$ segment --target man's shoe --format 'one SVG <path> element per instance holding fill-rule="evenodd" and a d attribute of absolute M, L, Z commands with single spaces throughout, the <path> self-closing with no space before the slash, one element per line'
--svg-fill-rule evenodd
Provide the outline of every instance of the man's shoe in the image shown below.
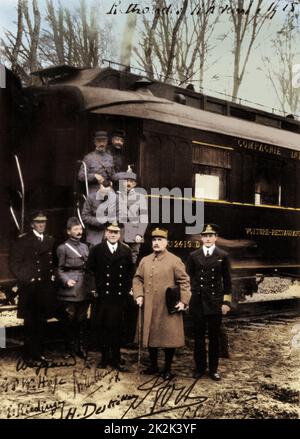
<path fill-rule="evenodd" d="M 75 352 L 78 357 L 82 359 L 86 359 L 87 355 L 86 351 L 82 348 L 80 348 L 75 351 L 77 352 Z"/>
<path fill-rule="evenodd" d="M 205 371 L 203 371 L 195 370 L 193 376 L 193 378 L 198 379 L 200 379 L 203 375 L 204 377 Z"/>
<path fill-rule="evenodd" d="M 210 378 L 215 381 L 220 381 L 221 379 L 221 375 L 220 377 L 219 373 L 215 372 L 217 373 L 209 373 Z"/>
<path fill-rule="evenodd" d="M 164 380 L 170 380 L 174 378 L 175 376 L 176 375 L 170 372 L 172 371 L 165 371 L 164 370 L 163 375 Z"/>
<path fill-rule="evenodd" d="M 158 367 L 152 366 L 149 367 L 141 371 L 141 374 L 144 375 L 154 375 L 158 373 L 159 373 L 159 371 Z"/>
<path fill-rule="evenodd" d="M 125 366 L 120 365 L 122 364 L 118 364 L 113 366 L 111 366 L 115 369 L 121 372 L 125 372 L 123 373 L 129 372 L 129 369 Z"/>

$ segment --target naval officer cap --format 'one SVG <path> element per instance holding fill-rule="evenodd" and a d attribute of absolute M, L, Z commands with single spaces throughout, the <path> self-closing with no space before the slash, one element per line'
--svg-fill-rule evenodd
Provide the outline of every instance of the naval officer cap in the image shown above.
<path fill-rule="evenodd" d="M 121 230 L 119 224 L 116 222 L 112 222 L 114 223 L 111 223 L 106 226 L 106 230 L 111 231 L 120 232 Z"/>
<path fill-rule="evenodd" d="M 36 211 L 35 211 L 30 214 L 30 218 L 31 222 L 43 222 L 47 221 L 47 217 L 45 213 L 42 211 L 38 211 L 40 210 Z"/>
<path fill-rule="evenodd" d="M 162 228 L 156 227 L 152 232 L 151 234 L 152 238 L 156 237 L 160 237 L 163 238 L 168 239 L 168 230 Z"/>
<path fill-rule="evenodd" d="M 219 228 L 216 224 L 204 224 L 203 231 L 202 229 L 201 235 L 212 234 L 218 234 Z"/>

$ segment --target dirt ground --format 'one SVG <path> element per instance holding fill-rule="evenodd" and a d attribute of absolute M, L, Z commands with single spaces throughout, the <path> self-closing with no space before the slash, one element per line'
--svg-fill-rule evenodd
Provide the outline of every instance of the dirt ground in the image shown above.
<path fill-rule="evenodd" d="M 193 369 L 192 348 L 193 343 L 190 339 L 184 349 L 178 350 L 173 368 L 176 376 L 172 381 L 165 381 L 160 377 L 141 377 L 137 372 L 137 350 L 123 350 L 123 356 L 131 373 L 118 373 L 111 369 L 97 369 L 96 365 L 99 360 L 99 353 L 91 352 L 88 361 L 70 359 L 64 360 L 57 350 L 51 349 L 46 353 L 53 361 L 46 370 L 42 365 L 27 365 L 18 359 L 18 353 L 1 350 L 0 365 L 0 418 L 14 419 L 19 418 L 88 419 L 127 419 L 138 418 L 155 419 L 242 418 L 281 418 L 300 419 L 300 318 L 281 317 L 280 319 L 263 319 L 250 322 L 244 321 L 227 323 L 231 347 L 231 359 L 221 359 L 219 370 L 223 379 L 219 382 L 214 382 L 207 376 L 197 381 L 192 378 Z M 147 352 L 143 352 L 143 363 L 147 362 Z M 161 367 L 164 360 L 161 356 Z"/>

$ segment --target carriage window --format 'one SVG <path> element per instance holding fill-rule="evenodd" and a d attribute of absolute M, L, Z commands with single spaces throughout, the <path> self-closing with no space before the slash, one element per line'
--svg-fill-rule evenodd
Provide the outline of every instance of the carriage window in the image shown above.
<path fill-rule="evenodd" d="M 203 198 L 217 200 L 220 198 L 219 195 L 219 188 L 220 184 L 219 177 L 214 175 L 195 174 L 195 197 L 198 198 Z"/>
<path fill-rule="evenodd" d="M 281 205 L 281 170 L 279 164 L 275 164 L 271 161 L 264 160 L 258 164 L 256 169 L 255 184 L 255 205 Z"/>
<path fill-rule="evenodd" d="M 225 200 L 227 193 L 227 184 L 228 176 L 231 166 L 231 158 L 229 150 L 215 147 L 209 147 L 202 144 L 193 144 L 193 159 L 194 181 L 194 196 L 197 198 L 202 198 L 214 200 Z"/>
<path fill-rule="evenodd" d="M 197 165 L 199 166 L 195 166 L 195 171 L 194 194 L 196 198 L 202 198 L 214 200 L 224 200 L 226 197 L 226 190 L 227 170 L 220 168 L 205 166 L 201 166 Z"/>

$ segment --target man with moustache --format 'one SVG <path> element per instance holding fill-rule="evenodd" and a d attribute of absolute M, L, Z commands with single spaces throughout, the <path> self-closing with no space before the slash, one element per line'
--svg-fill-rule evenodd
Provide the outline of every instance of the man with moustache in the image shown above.
<path fill-rule="evenodd" d="M 222 319 L 222 314 L 225 315 L 230 311 L 231 297 L 231 285 L 230 262 L 227 254 L 216 246 L 218 226 L 211 224 L 206 224 L 201 234 L 202 248 L 191 253 L 187 262 L 187 271 L 191 278 L 192 292 L 192 297 L 190 303 L 190 313 L 193 320 L 195 341 L 194 356 L 196 367 L 194 378 L 201 378 L 206 371 L 207 364 L 205 338 L 206 328 L 208 329 L 209 347 L 208 355 L 209 377 L 218 382 L 221 378 L 218 372 L 220 331 Z"/>
<path fill-rule="evenodd" d="M 96 295 L 97 295 L 94 314 L 94 324 L 97 333 L 100 350 L 102 355 L 101 361 L 98 365 L 99 368 L 106 368 L 109 364 L 114 368 L 122 372 L 128 372 L 127 368 L 121 365 L 120 349 L 122 341 L 122 319 L 124 311 L 132 285 L 132 279 L 134 272 L 134 266 L 132 260 L 130 249 L 124 244 L 120 242 L 120 226 L 116 223 L 112 223 L 106 227 L 105 240 L 91 249 L 87 264 L 87 271 L 90 277 L 95 277 Z"/>
<path fill-rule="evenodd" d="M 124 161 L 124 149 L 125 133 L 124 131 L 120 129 L 115 129 L 111 134 L 111 142 L 109 146 L 109 151 L 111 154 L 113 158 L 113 162 L 114 170 L 116 173 L 120 172 L 126 169 L 126 165 Z"/>
<path fill-rule="evenodd" d="M 97 191 L 99 187 L 99 183 L 106 179 L 112 179 L 114 172 L 113 158 L 110 152 L 107 147 L 108 143 L 108 136 L 106 131 L 103 130 L 95 132 L 94 139 L 95 150 L 89 153 L 85 156 L 83 160 L 86 166 L 87 174 L 87 178 L 89 189 L 89 195 Z M 82 163 L 78 174 L 78 180 L 84 183 L 86 178 L 85 173 L 85 168 Z"/>
<path fill-rule="evenodd" d="M 81 224 L 77 217 L 70 217 L 67 222 L 67 229 L 68 239 L 57 248 L 58 265 L 57 276 L 60 282 L 60 286 L 58 290 L 58 300 L 63 303 L 66 313 L 64 321 L 65 339 L 67 353 L 73 355 L 75 354 L 81 358 L 86 358 L 86 349 L 84 345 L 84 337 L 86 328 L 87 310 L 89 305 L 87 285 L 85 277 L 85 267 L 88 256 L 88 246 L 80 241 L 83 233 L 83 229 Z"/>
<path fill-rule="evenodd" d="M 166 303 L 166 289 L 178 285 L 180 289 L 180 300 L 176 306 L 178 311 L 182 311 L 187 307 L 191 295 L 189 277 L 186 272 L 183 262 L 176 256 L 171 253 L 167 250 L 168 240 L 168 233 L 166 229 L 156 228 L 152 232 L 152 243 L 153 253 L 143 258 L 140 263 L 133 280 L 133 292 L 138 306 L 143 307 L 143 346 L 148 347 L 150 359 L 150 367 L 141 372 L 144 374 L 155 374 L 159 372 L 158 365 L 158 349 L 163 347 L 165 354 L 165 363 L 163 373 L 163 378 L 169 380 L 174 376 L 171 372 L 171 367 L 175 349 L 184 346 L 185 342 L 184 337 L 183 317 L 180 312 L 169 314 Z"/>
<path fill-rule="evenodd" d="M 18 312 L 18 317 L 24 319 L 24 356 L 26 360 L 47 362 L 43 352 L 43 342 L 46 323 L 47 319 L 56 315 L 56 296 L 54 286 L 55 279 L 54 272 L 53 249 L 54 251 L 54 239 L 46 234 L 47 217 L 43 211 L 35 211 L 30 217 L 31 227 L 31 231 L 20 236 L 12 246 L 10 257 L 10 267 L 18 282 L 19 291 Z"/>

